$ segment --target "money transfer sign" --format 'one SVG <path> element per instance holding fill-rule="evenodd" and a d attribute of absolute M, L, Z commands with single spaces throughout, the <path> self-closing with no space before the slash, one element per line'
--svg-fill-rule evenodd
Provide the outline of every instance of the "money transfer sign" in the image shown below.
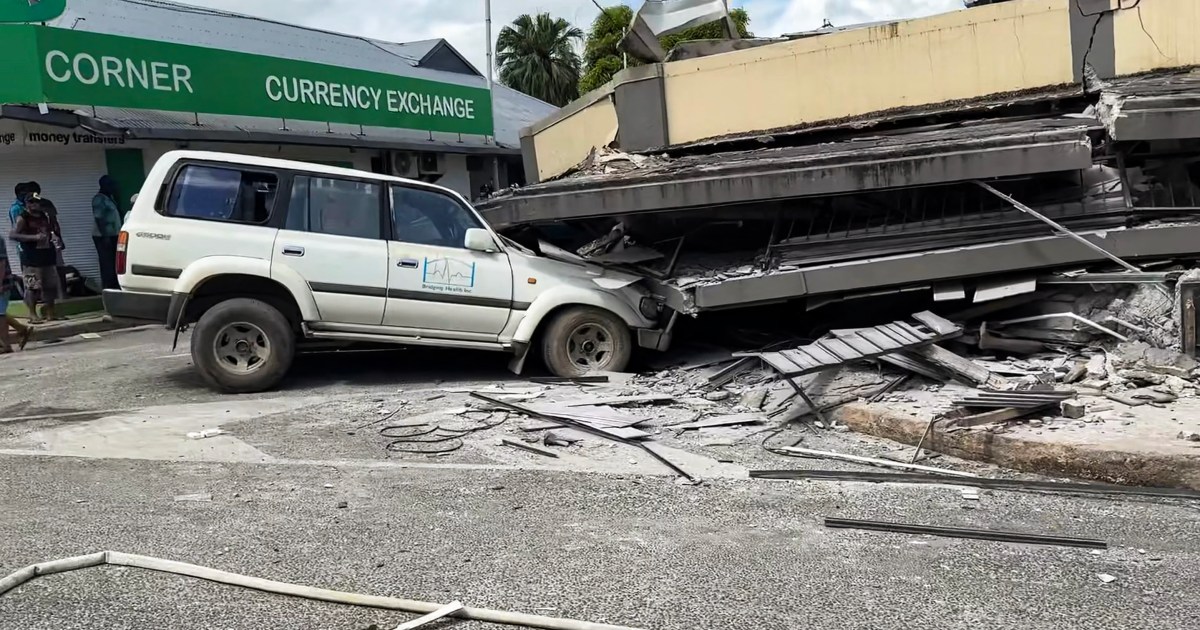
<path fill-rule="evenodd" d="M 487 89 L 307 62 L 193 46 L 29 25 L 0 25 L 0 56 L 12 71 L 12 79 L 0 83 L 0 103 L 57 103 L 291 119 L 493 136 L 492 102 Z"/>

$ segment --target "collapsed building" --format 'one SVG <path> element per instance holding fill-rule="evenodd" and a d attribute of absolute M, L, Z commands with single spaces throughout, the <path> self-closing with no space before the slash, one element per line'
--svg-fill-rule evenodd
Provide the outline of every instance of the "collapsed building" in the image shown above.
<path fill-rule="evenodd" d="M 548 255 L 637 271 L 654 283 L 669 313 L 688 315 L 802 299 L 809 311 L 834 301 L 892 292 L 924 292 L 938 302 L 986 302 L 1037 289 L 1038 278 L 1062 270 L 1150 272 L 1166 263 L 1200 259 L 1200 86 L 1199 2 L 1187 0 L 1123 3 L 1113 0 L 1012 0 L 927 18 L 802 34 L 779 40 L 692 43 L 672 61 L 636 67 L 521 133 L 528 187 L 507 191 L 481 206 L 486 217 L 509 236 Z M 1179 326 L 1185 351 L 1196 349 L 1195 322 Z"/>

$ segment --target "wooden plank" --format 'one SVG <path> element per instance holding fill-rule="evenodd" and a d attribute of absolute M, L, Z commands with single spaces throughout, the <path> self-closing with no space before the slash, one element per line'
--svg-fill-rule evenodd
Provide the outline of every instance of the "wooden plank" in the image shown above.
<path fill-rule="evenodd" d="M 902 349 L 903 345 L 899 343 L 891 337 L 876 329 L 872 328 L 859 331 L 859 334 L 867 339 L 877 346 L 889 351 Z"/>
<path fill-rule="evenodd" d="M 765 353 L 759 357 L 773 369 L 781 374 L 787 375 L 799 374 L 806 371 L 790 361 L 780 353 Z"/>
<path fill-rule="evenodd" d="M 839 364 L 843 361 L 838 357 L 822 347 L 814 344 L 802 348 L 801 350 L 806 352 L 823 366 L 830 366 Z"/>
<path fill-rule="evenodd" d="M 802 350 L 783 350 L 780 354 L 803 369 L 807 370 L 815 368 L 821 365 L 810 355 Z"/>
<path fill-rule="evenodd" d="M 876 355 L 887 351 L 887 350 L 876 346 L 865 338 L 858 335 L 850 335 L 852 336 L 839 337 L 840 341 L 844 342 L 860 354 L 866 356 Z"/>
<path fill-rule="evenodd" d="M 893 328 L 889 325 L 884 325 L 875 327 L 876 330 L 894 340 L 901 347 L 912 345 L 921 341 L 920 339 L 915 339 L 901 330 Z"/>
<path fill-rule="evenodd" d="M 946 370 L 957 377 L 971 384 L 981 386 L 994 386 L 1004 383 L 1004 379 L 995 375 L 984 367 L 939 346 L 933 344 L 913 349 L 907 352 L 921 358 L 938 367 Z"/>
<path fill-rule="evenodd" d="M 848 362 L 860 359 L 863 356 L 847 344 L 835 339 L 823 339 L 817 341 L 816 344 L 825 351 L 829 352 L 838 358 L 840 362 Z"/>
<path fill-rule="evenodd" d="M 924 341 L 927 340 L 934 340 L 938 335 L 932 330 L 927 331 L 921 330 L 907 322 L 899 321 L 894 324 L 899 327 L 912 336 Z"/>
<path fill-rule="evenodd" d="M 1040 412 L 1053 405 L 1044 405 L 1039 407 L 1021 409 L 1011 408 L 1002 408 L 961 418 L 951 421 L 951 426 L 967 427 L 967 428 L 1005 422 L 1018 419 Z"/>

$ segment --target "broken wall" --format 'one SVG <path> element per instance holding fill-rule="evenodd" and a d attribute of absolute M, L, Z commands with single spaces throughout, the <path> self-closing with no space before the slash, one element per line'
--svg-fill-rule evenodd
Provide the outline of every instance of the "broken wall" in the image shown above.
<path fill-rule="evenodd" d="M 675 145 L 733 134 L 811 124 L 902 108 L 923 106 L 1073 83 L 1075 74 L 1070 27 L 1072 5 L 1066 0 L 1021 0 L 923 18 L 846 31 L 769 46 L 665 64 L 665 96 L 670 144 Z"/>
<path fill-rule="evenodd" d="M 1200 65 L 1200 39 L 1197 35 L 1197 27 L 1200 23 L 1200 3 L 1196 0 L 1140 0 L 1136 4 L 1125 2 L 1127 9 L 1116 12 L 1114 16 L 1113 32 L 1115 44 L 1119 53 L 1116 57 L 1116 73 L 1121 76 L 1162 69 Z"/>

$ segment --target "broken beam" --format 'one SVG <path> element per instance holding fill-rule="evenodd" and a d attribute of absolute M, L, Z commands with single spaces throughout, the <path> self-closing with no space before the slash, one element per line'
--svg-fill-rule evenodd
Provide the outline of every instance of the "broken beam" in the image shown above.
<path fill-rule="evenodd" d="M 947 371 L 972 385 L 990 387 L 998 387 L 1003 385 L 1005 380 L 999 377 L 986 368 L 970 360 L 935 345 L 930 345 L 908 350 L 906 354 L 915 355 L 928 362 Z"/>

